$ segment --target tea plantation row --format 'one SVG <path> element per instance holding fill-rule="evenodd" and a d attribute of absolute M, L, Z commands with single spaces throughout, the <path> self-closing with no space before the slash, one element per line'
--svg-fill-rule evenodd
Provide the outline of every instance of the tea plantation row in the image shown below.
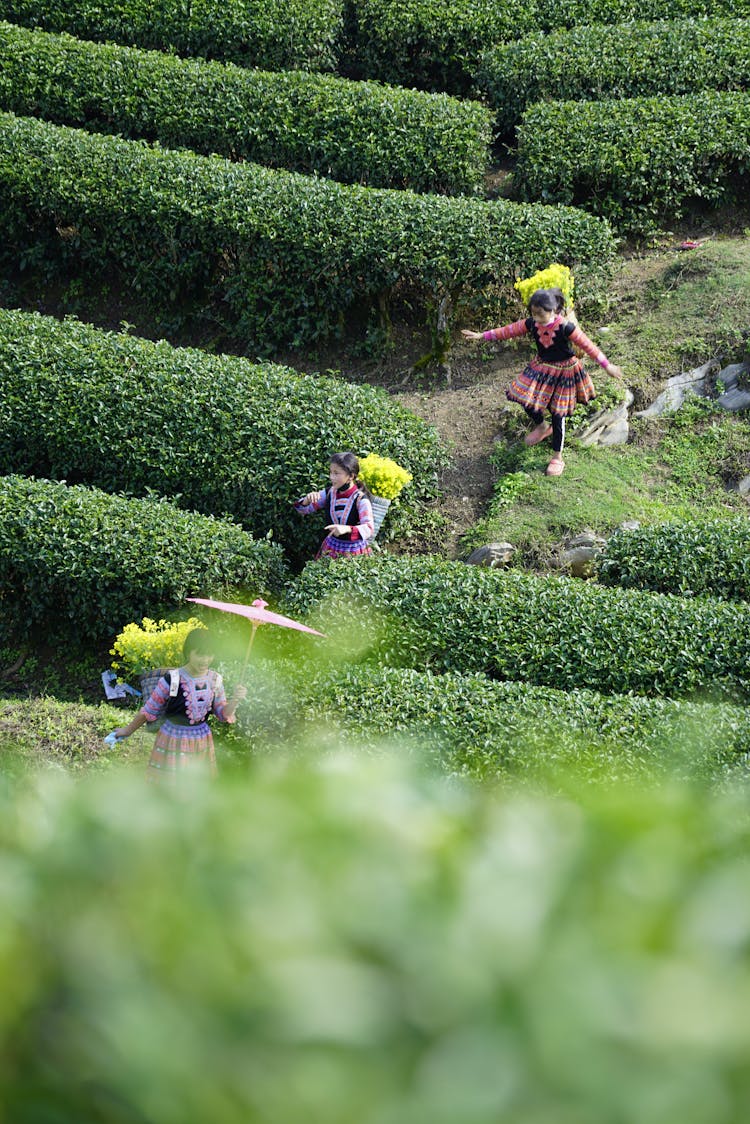
<path fill-rule="evenodd" d="M 530 33 L 585 24 L 621 24 L 635 20 L 664 19 L 662 0 L 572 0 L 563 8 L 549 0 L 264 0 L 264 4 L 240 0 L 194 0 L 188 8 L 163 0 L 114 0 L 103 6 L 95 0 L 0 0 L 0 17 L 21 25 L 97 39 L 209 57 L 270 69 L 338 69 L 400 85 L 425 87 L 464 93 L 470 88 L 480 57 L 490 44 L 519 38 Z M 750 16 L 749 0 L 675 0 L 670 9 L 670 16 Z"/>
<path fill-rule="evenodd" d="M 262 591 L 278 590 L 286 574 L 280 545 L 263 540 L 256 542 L 235 523 L 183 511 L 155 497 L 140 500 L 112 495 L 96 490 L 15 476 L 0 476 L 0 640 L 7 643 L 27 639 L 35 630 L 43 632 L 46 641 L 72 635 L 92 642 L 109 640 L 128 620 L 178 607 L 188 595 L 214 595 L 248 588 L 255 597 Z"/>
<path fill-rule="evenodd" d="M 692 599 L 646 592 L 606 588 L 569 579 L 496 572 L 438 559 L 384 557 L 364 560 L 355 567 L 308 565 L 294 584 L 288 598 L 291 610 L 313 615 L 323 631 L 338 630 L 342 638 L 360 630 L 363 613 L 380 623 L 372 626 L 370 657 L 377 663 L 445 671 L 482 672 L 497 678 L 562 688 L 587 687 L 606 693 L 728 698 L 739 703 L 750 698 L 750 608 L 708 598 Z"/>
<path fill-rule="evenodd" d="M 181 147 L 305 173 L 317 173 L 343 182 L 446 193 L 470 193 L 480 187 L 489 156 L 492 114 L 475 102 L 303 72 L 266 72 L 113 45 L 102 45 L 0 23 L 0 108 L 94 131 L 158 141 L 166 147 Z"/>
<path fill-rule="evenodd" d="M 334 663 L 323 667 L 324 648 L 316 646 L 315 662 L 253 664 L 253 704 L 238 715 L 239 729 L 256 749 L 273 753 L 279 744 L 298 744 L 312 728 L 339 729 L 360 746 L 380 749 L 387 740 L 435 760 L 441 770 L 491 782 L 505 776 L 542 777 L 562 771 L 592 779 L 626 780 L 663 775 L 708 778 L 721 776 L 726 768 L 750 754 L 750 714 L 745 707 L 688 703 L 680 700 L 602 694 L 576 687 L 566 691 L 519 682 L 497 682 L 477 673 L 434 673 L 415 669 Z"/>
<path fill-rule="evenodd" d="M 398 284 L 434 316 L 436 304 L 471 295 L 555 260 L 606 267 L 614 255 L 614 239 L 606 222 L 574 209 L 475 200 L 351 186 L 247 164 L 150 147 L 143 143 L 90 133 L 0 113 L 0 185 L 4 201 L 0 216 L 0 267 L 13 273 L 20 259 L 29 276 L 69 280 L 72 271 L 81 286 L 96 288 L 115 277 L 160 317 L 204 313 L 258 349 L 309 343 L 338 330 L 352 307 L 381 306 Z M 576 273 L 585 287 L 585 269 Z"/>
<path fill-rule="evenodd" d="M 412 508 L 435 494 L 438 471 L 448 460 L 434 429 L 374 388 L 349 385 L 330 377 L 305 377 L 286 368 L 152 342 L 122 334 L 107 333 L 73 320 L 62 322 L 35 314 L 0 309 L 0 473 L 18 472 L 91 484 L 109 491 L 142 494 L 149 489 L 178 501 L 183 507 L 217 515 L 229 513 L 260 538 L 270 532 L 296 556 L 309 557 L 320 535 L 312 520 L 300 520 L 291 501 L 326 479 L 329 453 L 345 447 L 392 457 L 411 472 L 415 481 L 403 497 Z"/>
<path fill-rule="evenodd" d="M 622 231 L 648 232 L 664 217 L 679 218 L 687 203 L 699 199 L 712 205 L 729 204 L 747 198 L 747 178 L 750 165 L 750 93 L 732 92 L 704 92 L 692 95 L 583 102 L 538 103 L 526 110 L 518 130 L 518 163 L 513 181 L 520 197 L 572 205 L 579 204 L 606 217 Z M 565 137 L 565 144 L 550 146 L 549 136 Z"/>

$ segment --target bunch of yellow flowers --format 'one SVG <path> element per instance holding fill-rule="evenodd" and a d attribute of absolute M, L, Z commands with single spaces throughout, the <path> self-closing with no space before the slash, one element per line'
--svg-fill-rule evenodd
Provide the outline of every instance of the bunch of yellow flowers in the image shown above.
<path fill-rule="evenodd" d="M 110 654 L 119 658 L 112 661 L 113 669 L 127 676 L 138 676 L 154 668 L 180 666 L 183 659 L 183 644 L 188 633 L 194 629 L 206 627 L 195 618 L 176 623 L 163 620 L 156 621 L 144 617 L 140 626 L 134 622 L 128 624 L 116 638 Z"/>
<path fill-rule="evenodd" d="M 375 454 L 369 454 L 360 461 L 360 470 L 359 477 L 373 495 L 390 500 L 397 498 L 404 486 L 411 482 L 412 476 L 409 472 L 391 459 L 379 456 Z"/>
<path fill-rule="evenodd" d="M 524 305 L 527 305 L 530 297 L 537 289 L 559 288 L 564 296 L 567 310 L 572 310 L 573 306 L 574 280 L 571 270 L 566 266 L 555 263 L 525 279 L 518 279 L 513 287 L 519 292 Z"/>

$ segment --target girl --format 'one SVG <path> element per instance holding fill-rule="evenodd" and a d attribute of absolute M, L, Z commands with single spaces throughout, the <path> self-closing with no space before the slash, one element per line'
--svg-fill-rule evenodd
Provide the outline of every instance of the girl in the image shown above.
<path fill-rule="evenodd" d="M 179 669 L 179 685 L 175 696 L 170 694 L 170 677 L 162 677 L 151 695 L 135 718 L 128 725 L 112 731 L 116 739 L 126 738 L 142 726 L 166 714 L 162 727 L 158 732 L 148 767 L 148 779 L 155 781 L 163 781 L 176 785 L 182 778 L 202 772 L 214 778 L 217 772 L 214 744 L 207 720 L 211 712 L 221 721 L 233 723 L 237 704 L 248 695 L 246 687 L 238 685 L 228 702 L 220 676 L 209 669 L 214 657 L 215 644 L 211 634 L 207 629 L 197 628 L 188 633 L 183 646 L 184 666 Z"/>
<path fill-rule="evenodd" d="M 374 523 L 371 503 L 363 484 L 358 480 L 359 468 L 358 458 L 351 452 L 334 453 L 330 459 L 330 487 L 318 492 L 311 492 L 297 500 L 294 505 L 299 514 L 304 515 L 326 509 L 330 522 L 325 528 L 328 533 L 315 556 L 316 560 L 323 557 L 338 559 L 355 556 L 370 555 L 372 551 L 368 541 L 374 535 Z"/>
<path fill-rule="evenodd" d="M 565 298 L 559 288 L 537 290 L 531 296 L 528 304 L 529 318 L 483 332 L 461 331 L 466 339 L 505 340 L 526 334 L 531 336 L 537 347 L 537 354 L 514 381 L 506 393 L 507 398 L 522 405 L 535 426 L 523 439 L 530 447 L 552 435 L 553 455 L 545 471 L 548 476 L 560 476 L 565 468 L 562 456 L 565 432 L 565 418 L 574 412 L 577 402 L 587 403 L 596 396 L 594 386 L 581 361 L 574 353 L 573 344 L 600 364 L 610 376 L 622 378 L 622 370 L 608 361 L 606 357 L 573 321 L 564 319 Z M 551 425 L 544 421 L 544 411 L 548 408 L 551 415 Z"/>

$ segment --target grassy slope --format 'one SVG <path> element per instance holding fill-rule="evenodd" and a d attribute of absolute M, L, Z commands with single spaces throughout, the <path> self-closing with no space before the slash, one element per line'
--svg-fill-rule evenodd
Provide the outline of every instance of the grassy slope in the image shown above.
<path fill-rule="evenodd" d="M 659 522 L 672 517 L 698 518 L 748 510 L 745 502 L 726 485 L 750 471 L 750 434 L 746 418 L 696 403 L 670 419 L 633 419 L 633 442 L 624 447 L 584 449 L 569 439 L 566 473 L 560 480 L 548 480 L 540 473 L 549 455 L 548 448 L 527 450 L 520 441 L 525 428 L 518 412 L 508 413 L 502 440 L 493 457 L 498 477 L 491 509 L 467 537 L 466 547 L 504 539 L 521 548 L 526 564 L 545 565 L 553 545 L 568 533 L 589 527 L 606 534 L 623 521 Z M 709 241 L 697 251 L 682 253 L 666 250 L 623 261 L 608 321 L 593 333 L 610 356 L 625 368 L 626 381 L 634 391 L 637 406 L 644 407 L 659 393 L 668 377 L 698 365 L 714 354 L 729 362 L 740 358 L 746 348 L 741 332 L 750 326 L 750 237 Z M 605 399 L 613 397 L 611 384 L 601 377 L 599 384 Z"/>

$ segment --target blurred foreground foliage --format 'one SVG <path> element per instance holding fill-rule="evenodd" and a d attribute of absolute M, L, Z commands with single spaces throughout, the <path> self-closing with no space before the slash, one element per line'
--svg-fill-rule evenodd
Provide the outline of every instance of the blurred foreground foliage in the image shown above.
<path fill-rule="evenodd" d="M 111 773 L 78 781 L 49 773 L 30 784 L 0 786 L 0 1120 L 21 1124 L 103 1122 L 110 1124 L 243 1124 L 299 1121 L 360 1124 L 729 1124 L 744 1118 L 750 1094 L 750 964 L 750 835 L 745 794 L 682 786 L 598 788 L 558 795 L 480 788 L 433 777 L 390 756 L 369 758 L 318 746 L 313 753 L 258 762 L 250 775 L 203 788 L 178 803 L 134 778 Z"/>

